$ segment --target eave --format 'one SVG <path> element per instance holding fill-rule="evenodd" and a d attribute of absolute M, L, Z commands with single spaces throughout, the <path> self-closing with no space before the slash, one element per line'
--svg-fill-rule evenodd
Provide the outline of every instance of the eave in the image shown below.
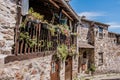
<path fill-rule="evenodd" d="M 99 22 L 86 19 L 80 19 L 83 21 L 90 22 L 90 23 L 94 22 L 95 24 L 102 25 L 107 27 L 111 26 L 110 25 Z"/>
<path fill-rule="evenodd" d="M 78 16 L 72 8 L 66 1 L 62 0 L 49 0 L 53 5 L 59 9 L 62 8 L 63 10 L 62 11 L 69 19 L 73 21 L 74 20 L 75 20 L 79 21 L 79 17 Z"/>

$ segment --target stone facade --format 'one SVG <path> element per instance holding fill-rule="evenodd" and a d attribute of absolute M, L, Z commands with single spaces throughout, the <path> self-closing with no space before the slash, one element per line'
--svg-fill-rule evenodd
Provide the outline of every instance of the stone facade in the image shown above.
<path fill-rule="evenodd" d="M 95 53 L 94 59 L 95 57 L 95 63 L 97 67 L 97 70 L 104 71 L 105 71 L 106 65 L 107 64 L 106 60 L 107 62 L 106 57 L 108 53 L 108 42 L 107 44 L 108 40 L 108 28 L 107 27 L 109 26 L 99 25 L 95 25 L 96 29 L 95 27 L 95 35 L 94 33 L 95 37 L 95 46 L 94 44 L 95 48 L 94 51 L 95 51 L 94 55 Z M 103 34 L 102 38 L 100 38 L 99 31 L 99 27 L 98 29 L 99 26 L 104 28 L 103 29 L 102 35 Z M 99 56 L 100 58 L 99 53 L 102 53 L 103 59 L 103 61 L 101 65 L 99 62 Z"/>
<path fill-rule="evenodd" d="M 16 6 L 17 8 L 15 0 L 0 0 L 0 54 L 11 54 L 12 45 L 14 44 L 14 30 L 16 22 L 15 17 L 16 19 L 16 12 L 17 14 L 16 10 Z"/>
<path fill-rule="evenodd" d="M 119 59 L 120 61 L 120 56 L 117 55 L 120 53 L 120 45 L 117 44 L 117 40 L 118 40 L 116 36 L 116 35 L 118 35 L 117 33 L 115 36 L 115 33 L 112 34 L 114 34 L 113 37 L 109 37 L 108 25 L 103 24 L 98 22 L 95 22 L 94 25 L 94 40 L 95 38 L 94 43 L 94 61 L 96 68 L 96 72 L 102 73 L 115 72 L 120 72 L 119 65 L 120 67 Z M 85 43 L 87 42 L 88 44 L 88 37 L 87 39 L 89 28 L 91 23 L 95 21 L 90 21 L 85 19 L 85 21 L 83 18 L 82 23 L 82 25 L 79 25 L 78 28 L 78 33 L 80 34 L 80 38 L 78 38 L 78 42 L 79 41 L 78 43 L 83 42 Z M 100 64 L 100 57 L 99 53 L 102 53 L 102 64 Z M 101 35 L 99 28 L 100 27 L 102 27 L 102 37 L 101 37 L 100 33 Z"/>
<path fill-rule="evenodd" d="M 14 31 L 16 23 L 17 10 L 17 6 L 15 0 L 0 0 L 0 80 L 4 80 L 2 79 L 9 80 L 50 80 L 51 76 L 50 77 L 51 67 L 52 55 L 40 57 L 41 58 L 36 58 L 28 60 L 18 61 L 12 62 L 5 64 L 4 63 L 4 58 L 9 55 L 11 55 L 12 47 L 14 44 Z M 60 73 L 59 71 L 60 80 L 65 80 L 65 61 L 60 63 Z M 73 79 L 76 75 L 77 73 L 77 59 L 79 58 L 75 57 L 77 58 L 73 58 L 73 62 L 72 67 L 73 77 L 72 75 Z"/>
<path fill-rule="evenodd" d="M 51 67 L 52 55 L 50 55 L 48 56 L 42 57 L 28 60 L 20 61 L 11 62 L 7 64 L 6 64 L 1 68 L 0 69 L 0 80 L 4 80 L 2 79 L 9 80 L 51 80 L 51 76 L 50 75 L 51 71 Z M 77 65 L 78 67 L 77 60 L 78 58 L 77 57 L 73 57 L 72 72 L 72 78 L 74 79 L 77 75 Z M 60 65 L 60 70 L 59 74 L 60 80 L 65 80 L 65 61 L 62 62 L 61 60 Z"/>
<path fill-rule="evenodd" d="M 10 80 L 50 80 L 51 63 L 51 59 L 52 55 L 44 57 L 28 60 L 20 61 L 18 61 L 12 62 L 5 65 L 3 69 L 0 69 L 0 80 L 4 80 L 2 79 L 8 80 L 8 79 Z M 7 79 L 5 78 L 9 78 Z"/>

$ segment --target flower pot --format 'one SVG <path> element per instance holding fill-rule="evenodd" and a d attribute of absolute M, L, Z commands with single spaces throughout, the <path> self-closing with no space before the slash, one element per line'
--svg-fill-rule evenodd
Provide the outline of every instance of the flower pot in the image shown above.
<path fill-rule="evenodd" d="M 60 22 L 60 24 L 67 24 L 67 19 L 61 19 Z"/>

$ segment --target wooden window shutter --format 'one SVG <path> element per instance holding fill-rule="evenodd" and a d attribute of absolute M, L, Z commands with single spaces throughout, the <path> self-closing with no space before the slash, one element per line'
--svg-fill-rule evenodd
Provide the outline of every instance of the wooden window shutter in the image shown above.
<path fill-rule="evenodd" d="M 22 0 L 22 6 L 21 7 L 22 11 L 21 12 L 23 16 L 27 14 L 28 14 L 29 6 L 29 0 Z"/>

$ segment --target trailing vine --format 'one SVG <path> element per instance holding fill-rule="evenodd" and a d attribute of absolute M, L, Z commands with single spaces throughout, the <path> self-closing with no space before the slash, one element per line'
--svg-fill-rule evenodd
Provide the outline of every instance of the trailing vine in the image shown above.
<path fill-rule="evenodd" d="M 58 32 L 68 37 L 72 35 L 77 35 L 77 33 L 72 33 L 68 25 L 66 24 L 59 24 L 55 25 L 51 24 L 44 20 L 44 16 L 34 11 L 32 7 L 31 9 L 30 7 L 29 14 L 26 18 L 22 23 L 20 29 L 20 34 L 19 38 L 20 36 L 19 40 L 22 41 L 24 41 L 28 46 L 32 48 L 33 47 L 38 44 L 38 46 L 43 47 L 45 47 L 46 45 L 43 40 L 42 40 L 38 42 L 37 41 L 36 37 L 35 39 L 31 39 L 31 37 L 28 32 L 30 32 L 25 30 L 27 22 L 29 21 L 33 22 L 35 20 L 39 20 L 35 22 L 34 23 L 33 25 L 39 22 L 45 23 L 46 28 L 50 31 L 52 36 L 55 36 L 55 32 Z M 60 44 L 62 45 L 58 45 L 57 48 L 57 57 L 61 60 L 66 60 L 67 56 L 70 55 L 72 56 L 73 55 L 76 53 L 76 49 L 75 45 L 71 46 L 68 50 L 68 47 L 64 44 Z M 50 41 L 51 42 L 47 42 L 47 47 L 47 48 L 51 48 L 53 45 L 54 44 Z"/>
<path fill-rule="evenodd" d="M 57 57 L 63 61 L 64 59 L 65 61 L 68 55 L 68 47 L 64 44 L 60 45 L 57 47 Z"/>

